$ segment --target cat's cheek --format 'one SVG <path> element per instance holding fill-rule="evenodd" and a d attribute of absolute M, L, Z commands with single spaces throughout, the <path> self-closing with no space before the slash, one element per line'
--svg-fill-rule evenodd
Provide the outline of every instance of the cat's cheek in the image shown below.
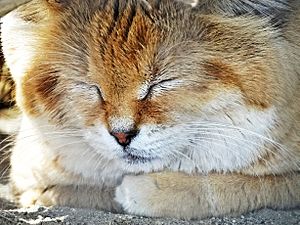
<path fill-rule="evenodd" d="M 85 128 L 90 128 L 94 127 L 99 123 L 103 124 L 104 122 L 105 113 L 101 106 L 101 102 L 97 98 L 93 98 L 87 99 L 83 96 L 77 96 L 71 100 L 66 98 L 65 103 L 68 107 L 65 107 L 66 112 L 67 111 L 70 118 L 71 123 L 74 122 L 78 125 L 78 124 L 82 124 L 80 125 Z"/>
<path fill-rule="evenodd" d="M 99 123 L 103 125 L 105 122 L 105 114 L 101 108 L 100 108 L 98 103 L 94 104 L 92 104 L 86 109 L 82 112 L 80 113 L 82 114 L 81 117 L 84 118 L 84 124 L 86 128 L 90 128 L 97 127 L 97 123 L 98 125 Z"/>

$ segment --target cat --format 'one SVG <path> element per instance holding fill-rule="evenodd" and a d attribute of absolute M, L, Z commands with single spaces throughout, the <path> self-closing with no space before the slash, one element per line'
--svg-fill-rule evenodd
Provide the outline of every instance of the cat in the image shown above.
<path fill-rule="evenodd" d="M 300 206 L 300 91 L 300 5 L 298 1 L 276 0 L 272 1 L 242 0 L 225 1 L 201 0 L 196 4 L 173 0 L 34 0 L 2 18 L 2 40 L 5 59 L 16 84 L 16 101 L 22 112 L 22 122 L 11 156 L 10 186 L 15 199 L 21 206 L 42 205 L 58 205 L 93 208 L 153 217 L 173 217 L 187 219 L 239 214 L 266 207 L 275 208 L 291 208 Z"/>

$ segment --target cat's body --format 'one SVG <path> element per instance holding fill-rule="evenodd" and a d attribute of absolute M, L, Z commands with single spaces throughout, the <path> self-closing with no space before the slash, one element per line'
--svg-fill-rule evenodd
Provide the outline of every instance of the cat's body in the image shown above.
<path fill-rule="evenodd" d="M 11 13 L 3 19 L 2 36 L 5 57 L 17 86 L 17 102 L 23 113 L 21 128 L 11 158 L 11 184 L 17 199 L 21 205 L 45 204 L 50 205 L 55 204 L 120 211 L 150 216 L 167 216 L 185 218 L 198 218 L 213 215 L 236 214 L 264 207 L 283 208 L 300 206 L 300 177 L 299 173 L 300 153 L 300 91 L 300 9 L 298 1 L 292 1 L 288 7 L 284 1 L 268 1 L 264 4 L 254 1 L 232 1 L 231 6 L 222 1 L 200 1 L 196 7 L 172 0 L 153 1 L 81 0 L 50 1 L 36 0 Z"/>

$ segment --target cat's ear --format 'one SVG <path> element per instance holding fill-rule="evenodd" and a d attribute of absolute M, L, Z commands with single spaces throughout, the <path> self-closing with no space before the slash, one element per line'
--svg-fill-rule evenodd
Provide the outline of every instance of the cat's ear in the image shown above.
<path fill-rule="evenodd" d="M 289 2 L 288 0 L 238 0 L 198 0 L 197 4 L 194 9 L 205 14 L 221 14 L 227 16 L 239 16 L 250 15 L 257 16 L 269 19 L 271 23 L 275 26 L 279 26 L 286 21 L 286 19 L 290 11 Z"/>

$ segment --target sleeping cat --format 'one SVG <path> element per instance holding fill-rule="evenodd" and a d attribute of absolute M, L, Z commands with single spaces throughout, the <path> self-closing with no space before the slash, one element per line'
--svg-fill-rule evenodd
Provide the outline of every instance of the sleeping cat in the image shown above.
<path fill-rule="evenodd" d="M 296 1 L 276 0 L 272 1 L 242 0 L 225 1 L 201 0 L 196 5 L 174 0 L 34 0 L 2 18 L 2 37 L 4 54 L 16 85 L 17 104 L 22 110 L 22 124 L 11 157 L 10 183 L 16 201 L 22 206 L 39 205 L 62 205 L 93 208 L 156 217 L 201 218 L 205 217 L 237 214 L 265 207 L 278 208 L 296 207 L 300 205 L 300 91 L 300 4 Z"/>

